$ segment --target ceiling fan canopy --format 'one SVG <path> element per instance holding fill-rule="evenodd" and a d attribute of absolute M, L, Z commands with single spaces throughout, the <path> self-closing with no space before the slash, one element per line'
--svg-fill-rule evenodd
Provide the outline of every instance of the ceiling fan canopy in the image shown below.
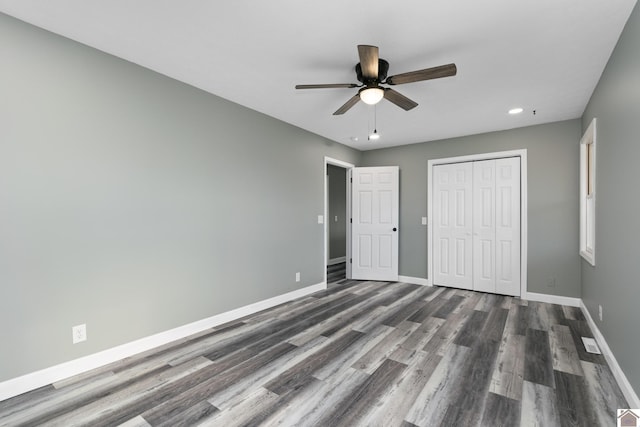
<path fill-rule="evenodd" d="M 379 58 L 379 50 L 377 46 L 363 45 L 358 45 L 358 51 L 360 62 L 355 66 L 356 78 L 361 84 L 350 83 L 340 84 L 312 84 L 296 85 L 296 89 L 356 88 L 361 88 L 358 92 L 337 110 L 332 114 L 341 116 L 361 100 L 372 106 L 384 98 L 406 111 L 411 110 L 419 104 L 391 88 L 380 86 L 384 85 L 397 85 L 452 76 L 457 75 L 457 67 L 453 63 L 425 69 L 409 72 L 387 77 L 389 64 L 386 60 Z"/>

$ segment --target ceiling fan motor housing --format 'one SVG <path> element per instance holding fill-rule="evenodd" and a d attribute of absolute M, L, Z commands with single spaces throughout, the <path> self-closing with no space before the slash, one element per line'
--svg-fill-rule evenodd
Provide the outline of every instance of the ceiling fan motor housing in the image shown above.
<path fill-rule="evenodd" d="M 361 64 L 359 63 L 355 66 L 358 81 L 362 82 L 366 85 L 376 83 L 381 83 L 386 79 L 389 67 L 389 63 L 383 59 L 378 59 L 378 78 L 376 79 L 367 81 L 363 78 Z"/>

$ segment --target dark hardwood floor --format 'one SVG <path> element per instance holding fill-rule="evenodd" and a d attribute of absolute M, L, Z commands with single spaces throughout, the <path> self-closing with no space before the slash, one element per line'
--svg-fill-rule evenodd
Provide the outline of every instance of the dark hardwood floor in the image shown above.
<path fill-rule="evenodd" d="M 330 285 L 343 280 L 346 278 L 346 263 L 344 262 L 339 263 L 327 266 L 327 283 Z"/>
<path fill-rule="evenodd" d="M 246 426 L 269 425 L 332 426 L 514 426 L 615 425 L 615 409 L 628 407 L 603 357 L 585 353 L 579 336 L 592 335 L 580 309 L 474 292 L 397 283 L 342 281 L 328 289 L 71 379 L 0 402 L 0 426 L 28 425 L 85 426 Z"/>

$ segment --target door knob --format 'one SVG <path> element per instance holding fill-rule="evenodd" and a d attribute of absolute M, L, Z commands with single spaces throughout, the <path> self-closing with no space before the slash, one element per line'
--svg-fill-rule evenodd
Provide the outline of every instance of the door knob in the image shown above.
<path fill-rule="evenodd" d="M 395 228 L 394 226 L 393 231 L 396 232 L 397 230 L 396 226 Z"/>

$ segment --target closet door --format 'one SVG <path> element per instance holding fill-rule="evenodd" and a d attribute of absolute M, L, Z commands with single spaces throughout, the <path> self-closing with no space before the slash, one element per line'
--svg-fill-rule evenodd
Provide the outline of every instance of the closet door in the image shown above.
<path fill-rule="evenodd" d="M 496 292 L 496 286 L 496 180 L 496 159 L 473 162 L 473 285 L 473 289 L 485 292 Z"/>
<path fill-rule="evenodd" d="M 494 292 L 507 295 L 519 296 L 521 292 L 521 277 L 520 273 L 521 267 L 521 214 L 520 210 L 521 204 L 520 184 L 521 174 L 519 157 L 497 159 L 495 171 L 496 179 L 496 284 Z"/>
<path fill-rule="evenodd" d="M 514 157 L 434 166 L 433 173 L 433 274 L 433 284 L 515 296 L 520 296 L 520 214 L 520 157 Z"/>
<path fill-rule="evenodd" d="M 433 199 L 434 206 L 433 210 L 434 220 L 433 232 L 434 266 L 434 284 L 466 289 L 472 289 L 473 285 L 472 246 L 472 193 L 473 171 L 472 163 L 458 163 L 446 165 L 436 165 L 433 170 L 433 187 L 434 195 Z"/>

